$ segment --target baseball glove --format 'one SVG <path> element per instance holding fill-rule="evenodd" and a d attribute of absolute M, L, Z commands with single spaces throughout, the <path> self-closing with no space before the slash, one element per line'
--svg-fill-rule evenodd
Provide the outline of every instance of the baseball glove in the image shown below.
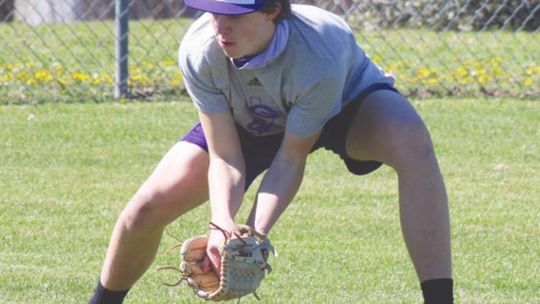
<path fill-rule="evenodd" d="M 163 267 L 159 269 L 174 269 L 181 273 L 181 278 L 176 284 L 165 284 L 169 286 L 177 286 L 184 280 L 200 298 L 213 301 L 224 301 L 239 298 L 252 293 L 258 299 L 256 291 L 266 274 L 271 272 L 271 267 L 267 262 L 270 251 L 275 255 L 274 248 L 266 238 L 247 226 L 239 226 L 240 234 L 235 234 L 236 238 L 211 222 L 210 224 L 222 231 L 225 236 L 225 243 L 219 247 L 221 258 L 221 273 L 216 273 L 212 270 L 204 273 L 202 269 L 202 262 L 205 257 L 209 235 L 200 235 L 192 237 L 183 242 L 180 249 L 181 264 L 179 268 L 173 266 Z"/>

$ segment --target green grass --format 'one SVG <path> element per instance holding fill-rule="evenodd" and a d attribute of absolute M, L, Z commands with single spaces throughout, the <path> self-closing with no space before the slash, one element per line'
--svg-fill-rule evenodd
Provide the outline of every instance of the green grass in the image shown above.
<path fill-rule="evenodd" d="M 156 103 L 50 104 L 0 107 L 0 302 L 7 304 L 62 303 L 85 303 L 94 287 L 114 222 L 126 202 L 177 138 L 191 127 L 196 117 L 193 106 L 186 102 L 173 103 Z M 507 99 L 482 100 L 468 99 L 430 99 L 414 103 L 430 128 L 447 185 L 451 207 L 456 303 L 540 303 L 540 275 L 537 270 L 540 265 L 539 185 L 540 177 L 540 100 L 518 101 Z M 280 256 L 271 260 L 274 270 L 260 289 L 261 302 L 249 296 L 241 303 L 421 303 L 421 299 L 413 269 L 407 255 L 399 227 L 396 182 L 393 172 L 385 167 L 365 177 L 353 177 L 346 172 L 338 159 L 329 153 L 320 151 L 310 156 L 305 180 L 295 200 L 270 234 Z M 171 273 L 156 272 L 158 266 L 177 263 L 177 255 L 164 253 L 167 247 L 193 234 L 204 232 L 210 214 L 206 205 L 169 226 L 154 264 L 131 292 L 127 303 L 201 303 L 186 287 L 170 289 L 160 284 L 175 279 Z M 241 211 L 240 218 L 246 218 L 248 209 L 246 205 Z M 248 201 L 252 200 L 254 192 L 249 190 Z"/>
<path fill-rule="evenodd" d="M 374 31 L 357 29 L 357 39 L 370 57 L 387 71 L 397 76 L 397 87 L 404 92 L 417 97 L 479 95 L 528 97 L 540 97 L 540 32 L 512 32 L 504 31 L 475 33 L 441 32 L 419 29 L 415 30 L 405 29 Z M 52 102 L 101 102 L 109 100 L 113 93 L 114 67 L 114 25 L 112 21 L 30 26 L 20 22 L 0 24 L 0 96 L 0 104 L 22 104 Z M 183 91 L 182 79 L 176 64 L 178 46 L 191 19 L 174 20 L 146 20 L 130 22 L 129 48 L 130 82 L 130 92 L 133 97 L 161 99 L 180 95 Z"/>
<path fill-rule="evenodd" d="M 538 89 L 540 85 L 540 46 L 538 33 L 512 32 L 503 31 L 489 32 L 457 32 L 453 31 L 439 32 L 419 29 L 413 30 L 388 30 L 375 33 L 358 32 L 358 41 L 373 60 L 397 77 L 397 84 L 403 91 L 416 96 L 443 96 L 480 95 L 484 94 L 498 96 L 540 96 Z"/>

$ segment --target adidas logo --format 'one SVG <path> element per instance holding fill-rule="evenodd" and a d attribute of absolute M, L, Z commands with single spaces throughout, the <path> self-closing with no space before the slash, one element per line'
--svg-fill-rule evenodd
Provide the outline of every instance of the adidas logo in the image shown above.
<path fill-rule="evenodd" d="M 247 85 L 250 86 L 258 86 L 262 87 L 262 83 L 258 80 L 259 79 L 255 77 L 255 78 L 252 79 L 247 82 Z"/>

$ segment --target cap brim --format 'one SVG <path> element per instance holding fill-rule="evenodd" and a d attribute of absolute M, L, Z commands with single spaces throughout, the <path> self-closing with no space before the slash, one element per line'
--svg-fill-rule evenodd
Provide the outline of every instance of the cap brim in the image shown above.
<path fill-rule="evenodd" d="M 194 9 L 212 13 L 216 14 L 227 15 L 242 15 L 254 12 L 262 8 L 262 4 L 245 5 L 225 3 L 221 1 L 209 0 L 184 0 L 184 4 Z"/>

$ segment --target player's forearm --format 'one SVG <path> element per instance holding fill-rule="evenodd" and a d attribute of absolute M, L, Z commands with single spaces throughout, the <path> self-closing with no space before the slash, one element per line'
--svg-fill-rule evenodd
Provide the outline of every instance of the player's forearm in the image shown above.
<path fill-rule="evenodd" d="M 211 221 L 225 228 L 231 228 L 234 223 L 234 218 L 240 207 L 243 200 L 245 183 L 244 180 L 244 164 L 242 158 L 237 158 L 229 160 L 218 159 L 211 159 L 209 170 L 209 192 L 212 216 Z"/>
<path fill-rule="evenodd" d="M 263 179 L 257 195 L 257 205 L 254 219 L 250 219 L 255 223 L 251 223 L 259 233 L 267 234 L 271 228 L 287 207 L 294 197 L 298 190 L 302 180 L 305 166 L 305 159 L 298 161 L 282 161 L 276 160 L 269 169 Z"/>

